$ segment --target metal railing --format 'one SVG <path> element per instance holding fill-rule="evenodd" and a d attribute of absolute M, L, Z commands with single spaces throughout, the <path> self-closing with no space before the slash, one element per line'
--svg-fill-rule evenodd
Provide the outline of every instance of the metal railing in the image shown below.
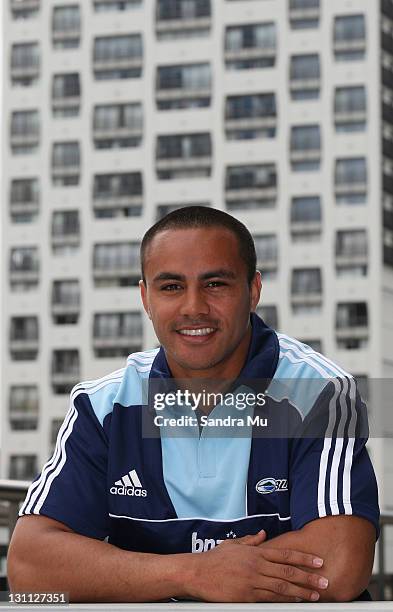
<path fill-rule="evenodd" d="M 8 528 L 8 543 L 0 543 L 0 561 L 7 556 L 8 546 L 17 520 L 20 504 L 25 498 L 30 482 L 25 481 L 0 479 L 0 527 Z M 393 512 L 381 514 L 380 521 L 380 535 L 375 556 L 378 560 L 378 570 L 372 576 L 370 582 L 369 589 L 372 594 L 373 599 L 381 601 L 393 599 L 393 574 L 386 574 L 386 528 L 393 525 Z M 5 577 L 0 575 L 0 585 L 5 586 Z"/>

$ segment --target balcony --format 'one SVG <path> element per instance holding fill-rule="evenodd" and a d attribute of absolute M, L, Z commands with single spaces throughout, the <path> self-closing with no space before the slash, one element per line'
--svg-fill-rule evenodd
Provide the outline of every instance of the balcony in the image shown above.
<path fill-rule="evenodd" d="M 13 154 L 30 153 L 36 150 L 39 147 L 40 139 L 39 116 L 38 111 L 16 111 L 12 113 L 11 122 L 10 145 Z"/>
<path fill-rule="evenodd" d="M 33 360 L 37 357 L 39 348 L 38 327 L 38 317 L 11 317 L 9 348 L 12 361 L 13 360 L 19 361 L 24 360 Z"/>
<path fill-rule="evenodd" d="M 368 308 L 364 301 L 359 303 L 345 303 L 337 305 L 336 314 L 336 338 L 338 345 L 342 348 L 361 348 L 368 339 Z"/>
<path fill-rule="evenodd" d="M 74 324 L 78 321 L 80 313 L 80 288 L 79 281 L 75 280 L 63 280 L 61 281 L 54 281 L 52 288 L 51 311 L 52 315 L 52 319 L 55 324 Z"/>
<path fill-rule="evenodd" d="M 196 0 L 175 2 L 172 0 L 160 0 L 157 2 L 156 21 L 155 25 L 157 38 L 162 39 L 184 38 L 190 36 L 204 36 L 209 33 L 211 26 L 211 13 L 210 0 Z"/>
<path fill-rule="evenodd" d="M 96 357 L 126 357 L 129 353 L 141 350 L 143 343 L 143 329 L 141 313 L 137 312 L 135 313 L 112 313 L 98 314 L 94 315 L 93 342 L 93 348 Z"/>
<path fill-rule="evenodd" d="M 156 170 L 158 179 L 165 180 L 204 177 L 209 177 L 211 173 L 212 158 L 211 157 L 212 151 L 211 138 L 210 134 L 200 133 L 202 134 L 194 134 L 162 136 L 158 136 L 156 158 Z"/>
<path fill-rule="evenodd" d="M 364 15 L 344 15 L 335 18 L 334 29 L 334 40 L 333 47 L 336 60 L 356 60 L 363 59 L 366 49 L 366 32 L 365 19 Z"/>
<path fill-rule="evenodd" d="M 93 68 L 95 79 L 100 80 L 106 80 L 132 78 L 139 78 L 142 73 L 143 62 L 142 39 L 140 34 L 134 34 L 134 35 L 99 37 L 95 39 L 94 44 Z"/>
<path fill-rule="evenodd" d="M 322 230 L 322 219 L 321 204 L 319 196 L 303 196 L 303 197 L 292 198 L 291 209 L 291 221 L 290 226 L 291 230 L 291 234 L 294 239 L 311 239 L 311 237 L 320 235 Z"/>
<path fill-rule="evenodd" d="M 65 143 L 54 143 L 52 151 L 52 166 L 51 171 L 52 177 L 52 181 L 55 186 L 61 186 L 78 185 L 80 177 L 80 150 L 79 143 L 75 142 L 69 142 Z"/>
<path fill-rule="evenodd" d="M 52 30 L 52 41 L 54 49 L 66 49 L 78 47 L 80 42 L 80 9 L 78 5 L 70 5 L 66 6 L 54 7 L 53 11 Z"/>
<path fill-rule="evenodd" d="M 20 290 L 34 288 L 39 282 L 39 271 L 38 250 L 34 247 L 23 247 L 19 248 L 14 248 L 11 250 L 10 261 L 10 270 L 9 275 L 11 288 L 14 290 Z"/>
<path fill-rule="evenodd" d="M 31 86 L 38 80 L 40 73 L 40 55 L 38 43 L 33 42 L 33 43 L 12 44 L 11 56 L 10 74 L 12 85 L 21 86 Z"/>
<path fill-rule="evenodd" d="M 299 305 L 307 307 L 312 306 L 320 306 L 322 302 L 322 279 L 321 270 L 317 268 L 313 269 L 292 270 L 291 293 L 291 304 L 296 309 Z"/>
<path fill-rule="evenodd" d="M 96 106 L 94 111 L 93 134 L 94 144 L 96 149 L 120 148 L 140 146 L 143 135 L 143 124 L 142 107 L 140 103 L 134 104 Z"/>
<path fill-rule="evenodd" d="M 318 23 L 320 15 L 320 0 L 289 0 L 289 17 L 291 24 L 296 24 L 296 22 L 311 22 Z"/>
<path fill-rule="evenodd" d="M 79 383 L 80 377 L 80 371 L 79 352 L 76 350 L 54 350 L 52 357 L 52 366 L 51 379 L 52 389 L 55 394 L 64 394 L 69 393 L 75 384 Z"/>
<path fill-rule="evenodd" d="M 40 8 L 41 0 L 9 0 L 11 12 L 14 19 L 24 19 L 29 18 L 33 16 L 39 12 Z"/>
<path fill-rule="evenodd" d="M 78 73 L 70 73 L 68 74 L 62 74 L 54 75 L 52 89 L 52 110 L 54 117 L 67 117 L 79 115 L 80 101 L 80 81 Z"/>
<path fill-rule="evenodd" d="M 187 64 L 183 65 L 162 66 L 157 68 L 156 89 L 156 105 L 159 110 L 167 110 L 206 107 L 210 105 L 211 95 L 211 69 L 209 64 Z"/>
<path fill-rule="evenodd" d="M 320 85 L 320 61 L 318 55 L 300 55 L 298 56 L 292 56 L 290 67 L 290 91 L 292 99 L 296 100 L 301 99 L 310 99 L 319 97 Z"/>
<path fill-rule="evenodd" d="M 226 28 L 225 37 L 225 49 L 224 53 L 225 63 L 227 69 L 241 70 L 246 69 L 274 67 L 276 60 L 277 47 L 276 34 L 276 25 L 273 23 L 263 23 L 259 24 L 248 24 L 240 26 L 232 26 Z"/>
<path fill-rule="evenodd" d="M 36 430 L 38 425 L 39 411 L 39 403 L 38 390 L 37 386 L 31 385 L 20 385 L 16 386 L 11 386 L 9 400 L 9 420 L 11 431 L 21 431 Z"/>
<path fill-rule="evenodd" d="M 128 217 L 141 215 L 143 206 L 143 193 L 142 176 L 140 172 L 134 173 L 126 173 L 95 175 L 94 179 L 93 198 L 93 207 L 96 218 L 105 217 L 123 216 Z"/>
<path fill-rule="evenodd" d="M 11 184 L 10 205 L 10 214 L 12 222 L 31 221 L 39 214 L 39 194 L 38 179 L 14 179 Z"/>
<path fill-rule="evenodd" d="M 226 188 L 225 192 L 226 206 L 229 210 L 233 210 L 237 208 L 243 210 L 250 209 L 267 208 L 275 206 L 277 198 L 277 181 L 276 168 L 274 164 L 269 164 L 265 165 L 239 166 L 228 167 L 226 174 Z"/>
<path fill-rule="evenodd" d="M 139 243 L 109 243 L 94 245 L 93 273 L 94 283 L 96 287 L 118 287 L 137 286 L 141 277 L 139 251 Z"/>
<path fill-rule="evenodd" d="M 253 94 L 255 95 L 232 96 L 227 97 L 226 104 L 225 123 L 226 137 L 230 140 L 234 139 L 265 138 L 274 138 L 276 134 L 277 121 L 275 95 L 273 94 Z"/>

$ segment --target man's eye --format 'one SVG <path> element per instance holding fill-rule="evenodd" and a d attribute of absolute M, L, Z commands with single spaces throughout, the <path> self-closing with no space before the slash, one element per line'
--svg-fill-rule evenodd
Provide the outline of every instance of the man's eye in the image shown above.
<path fill-rule="evenodd" d="M 220 281 L 211 281 L 208 283 L 208 287 L 214 287 L 212 288 L 220 287 L 225 285 L 226 284 Z"/>
<path fill-rule="evenodd" d="M 177 284 L 169 284 L 161 287 L 161 291 L 175 291 L 182 288 L 181 287 L 181 286 Z"/>

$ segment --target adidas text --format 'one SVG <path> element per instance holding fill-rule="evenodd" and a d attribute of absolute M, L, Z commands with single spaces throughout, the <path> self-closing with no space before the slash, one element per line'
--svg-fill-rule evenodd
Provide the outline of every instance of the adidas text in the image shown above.
<path fill-rule="evenodd" d="M 110 489 L 110 493 L 114 495 L 132 496 L 141 497 L 146 497 L 148 492 L 144 489 L 131 487 L 119 486 L 112 486 Z"/>

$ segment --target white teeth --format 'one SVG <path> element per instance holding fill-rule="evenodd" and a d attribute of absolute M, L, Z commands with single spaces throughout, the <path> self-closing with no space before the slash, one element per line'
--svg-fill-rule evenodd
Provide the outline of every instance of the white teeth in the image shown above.
<path fill-rule="evenodd" d="M 184 335 L 195 336 L 203 336 L 215 331 L 214 328 L 201 328 L 199 329 L 188 329 L 178 330 L 180 334 Z"/>

